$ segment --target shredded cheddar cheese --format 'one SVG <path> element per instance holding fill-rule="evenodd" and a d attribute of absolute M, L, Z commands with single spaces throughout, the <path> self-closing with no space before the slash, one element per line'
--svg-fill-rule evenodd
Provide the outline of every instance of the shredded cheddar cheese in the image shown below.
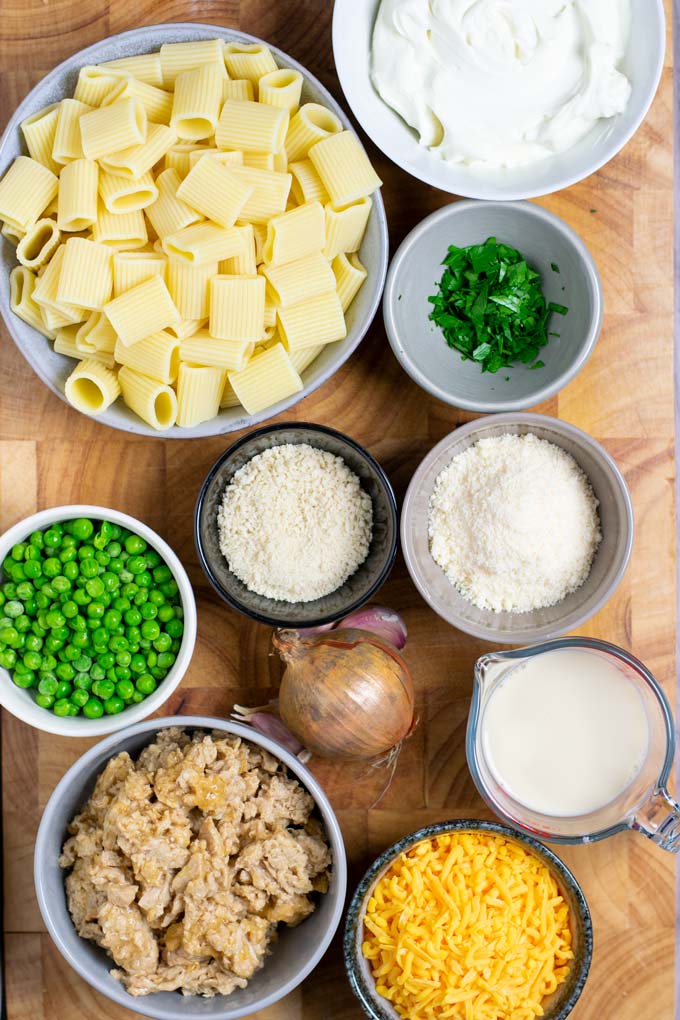
<path fill-rule="evenodd" d="M 406 1020 L 530 1020 L 543 1014 L 542 1002 L 567 978 L 572 957 L 569 910 L 548 867 L 519 844 L 494 834 L 460 831 L 418 843 L 396 861 L 378 883 L 368 903 L 364 923 L 367 934 L 361 950 L 370 963 L 377 990 Z"/>

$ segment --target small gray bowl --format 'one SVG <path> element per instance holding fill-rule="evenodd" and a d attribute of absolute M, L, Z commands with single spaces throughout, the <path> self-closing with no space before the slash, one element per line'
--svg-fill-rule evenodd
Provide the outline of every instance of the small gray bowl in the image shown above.
<path fill-rule="evenodd" d="M 204 716 L 176 716 L 167 718 L 147 720 L 98 743 L 79 758 L 58 783 L 45 808 L 37 835 L 34 860 L 35 887 L 39 906 L 45 924 L 58 950 L 74 970 L 96 990 L 134 1013 L 160 1020 L 184 1020 L 195 1017 L 201 1020 L 236 1020 L 259 1012 L 291 992 L 316 966 L 327 949 L 340 921 L 344 907 L 347 873 L 345 849 L 339 826 L 326 795 L 312 775 L 295 757 L 273 741 L 244 725 Z M 312 796 L 323 821 L 332 851 L 333 861 L 329 891 L 321 897 L 314 913 L 296 928 L 281 928 L 278 940 L 262 969 L 255 974 L 245 989 L 238 989 L 228 996 L 184 996 L 178 992 L 161 992 L 139 997 L 132 996 L 109 973 L 115 964 L 105 951 L 77 934 L 67 907 L 64 880 L 66 872 L 58 866 L 58 860 L 70 821 L 91 795 L 96 779 L 109 759 L 123 750 L 136 756 L 154 737 L 157 732 L 172 726 L 218 731 L 236 735 L 262 747 L 282 761 Z"/>
<path fill-rule="evenodd" d="M 164 432 L 159 432 L 141 420 L 120 399 L 95 419 L 104 425 L 151 438 L 176 439 L 199 438 L 238 431 L 274 417 L 299 402 L 328 380 L 353 353 L 369 328 L 380 302 L 387 266 L 389 244 L 385 211 L 380 191 L 373 196 L 373 208 L 359 255 L 368 272 L 368 278 L 347 311 L 347 335 L 345 339 L 328 345 L 302 374 L 303 390 L 251 416 L 241 407 L 222 409 L 216 417 L 191 428 L 174 427 Z M 82 66 L 158 50 L 162 44 L 220 37 L 227 42 L 260 43 L 259 38 L 218 25 L 178 22 L 140 27 L 102 40 L 74 54 L 55 68 L 38 83 L 16 109 L 0 139 L 0 178 L 15 158 L 25 152 L 19 124 L 38 110 L 73 94 L 79 70 Z M 64 402 L 64 384 L 76 364 L 73 360 L 56 353 L 44 337 L 11 312 L 9 306 L 9 272 L 16 263 L 14 246 L 0 236 L 0 313 L 13 340 L 36 374 Z M 321 103 L 333 111 L 347 129 L 353 126 L 342 108 L 327 89 L 305 67 L 276 47 L 269 46 L 279 67 L 296 69 L 304 75 L 302 101 Z"/>
<path fill-rule="evenodd" d="M 388 1000 L 377 994 L 374 981 L 368 961 L 364 958 L 361 947 L 365 936 L 363 920 L 369 899 L 377 883 L 397 858 L 421 841 L 457 831 L 472 831 L 492 833 L 514 841 L 534 854 L 549 868 L 570 910 L 574 956 L 570 973 L 566 980 L 545 1002 L 543 1020 L 564 1020 L 572 1011 L 583 990 L 592 960 L 593 946 L 593 930 L 590 912 L 583 893 L 575 877 L 560 858 L 540 842 L 504 825 L 493 822 L 461 819 L 456 821 L 437 823 L 421 829 L 405 837 L 384 852 L 371 866 L 362 879 L 348 908 L 344 938 L 344 958 L 350 984 L 370 1020 L 400 1020 L 399 1016 Z"/>
<path fill-rule="evenodd" d="M 612 458 L 593 438 L 571 424 L 544 415 L 511 413 L 494 415 L 467 423 L 451 433 L 432 449 L 419 466 L 411 481 L 402 507 L 401 543 L 408 570 L 421 595 L 436 613 L 453 626 L 482 640 L 504 644 L 529 644 L 558 637 L 577 628 L 602 608 L 615 592 L 625 572 L 633 545 L 634 525 L 632 502 L 625 480 Z M 525 613 L 497 612 L 480 609 L 463 597 L 449 581 L 442 569 L 431 556 L 428 538 L 428 508 L 436 478 L 455 456 L 481 439 L 510 433 L 524 434 L 530 432 L 555 444 L 571 454 L 589 479 L 598 500 L 602 537 L 589 575 L 582 586 L 554 606 Z"/>
<path fill-rule="evenodd" d="M 420 387 L 449 405 L 480 413 L 519 410 L 534 406 L 557 393 L 581 370 L 591 353 L 600 332 L 602 320 L 602 287 L 594 259 L 578 235 L 560 218 L 531 202 L 456 201 L 425 218 L 405 239 L 391 261 L 383 299 L 383 314 L 390 345 L 403 368 Z M 538 354 L 546 367 L 533 370 L 520 363 L 494 373 L 483 373 L 479 364 L 471 360 L 463 361 L 459 352 L 448 346 L 439 327 L 428 319 L 433 307 L 427 299 L 437 291 L 449 245 L 463 247 L 484 242 L 490 235 L 520 251 L 530 265 L 540 273 L 546 301 L 567 306 L 567 316 L 553 314 L 547 329 L 558 332 Z"/>
<path fill-rule="evenodd" d="M 326 426 L 308 423 L 268 425 L 243 437 L 226 450 L 212 467 L 204 482 L 196 504 L 194 527 L 195 542 L 203 570 L 219 596 L 233 608 L 252 619 L 273 627 L 288 628 L 313 627 L 332 623 L 353 612 L 370 600 L 387 579 L 394 563 L 398 547 L 398 516 L 396 498 L 386 474 L 370 453 L 349 437 Z M 341 457 L 360 480 L 362 487 L 371 498 L 373 507 L 373 534 L 366 560 L 338 589 L 318 599 L 303 603 L 271 599 L 252 592 L 231 570 L 220 549 L 217 516 L 224 492 L 235 473 L 257 454 L 275 446 L 303 443 Z"/>

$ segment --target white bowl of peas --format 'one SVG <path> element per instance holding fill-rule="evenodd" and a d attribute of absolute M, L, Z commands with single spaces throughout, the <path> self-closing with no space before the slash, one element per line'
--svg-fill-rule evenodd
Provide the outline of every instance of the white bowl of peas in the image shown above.
<path fill-rule="evenodd" d="M 87 505 L 73 505 L 45 509 L 19 522 L 0 537 L 0 704 L 19 719 L 43 731 L 66 736 L 89 737 L 113 732 L 146 718 L 162 705 L 179 685 L 191 659 L 196 637 L 196 608 L 192 587 L 183 565 L 168 544 L 143 522 L 113 509 Z"/>

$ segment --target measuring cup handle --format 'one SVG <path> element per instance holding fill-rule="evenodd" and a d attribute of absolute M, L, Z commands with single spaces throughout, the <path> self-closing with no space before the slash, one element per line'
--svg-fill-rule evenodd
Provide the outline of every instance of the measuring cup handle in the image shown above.
<path fill-rule="evenodd" d="M 642 805 L 632 822 L 631 828 L 646 836 L 663 849 L 676 853 L 680 853 L 680 806 L 664 788 L 656 790 L 649 800 Z"/>

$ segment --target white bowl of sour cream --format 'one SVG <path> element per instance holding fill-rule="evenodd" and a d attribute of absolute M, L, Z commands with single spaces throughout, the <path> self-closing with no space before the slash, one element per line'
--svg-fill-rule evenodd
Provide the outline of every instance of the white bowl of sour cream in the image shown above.
<path fill-rule="evenodd" d="M 372 141 L 405 171 L 431 185 L 454 194 L 481 199 L 512 200 L 545 195 L 576 183 L 606 164 L 628 142 L 645 117 L 658 87 L 665 54 L 665 21 L 663 0 L 334 0 L 333 49 L 339 79 L 351 109 Z"/>

